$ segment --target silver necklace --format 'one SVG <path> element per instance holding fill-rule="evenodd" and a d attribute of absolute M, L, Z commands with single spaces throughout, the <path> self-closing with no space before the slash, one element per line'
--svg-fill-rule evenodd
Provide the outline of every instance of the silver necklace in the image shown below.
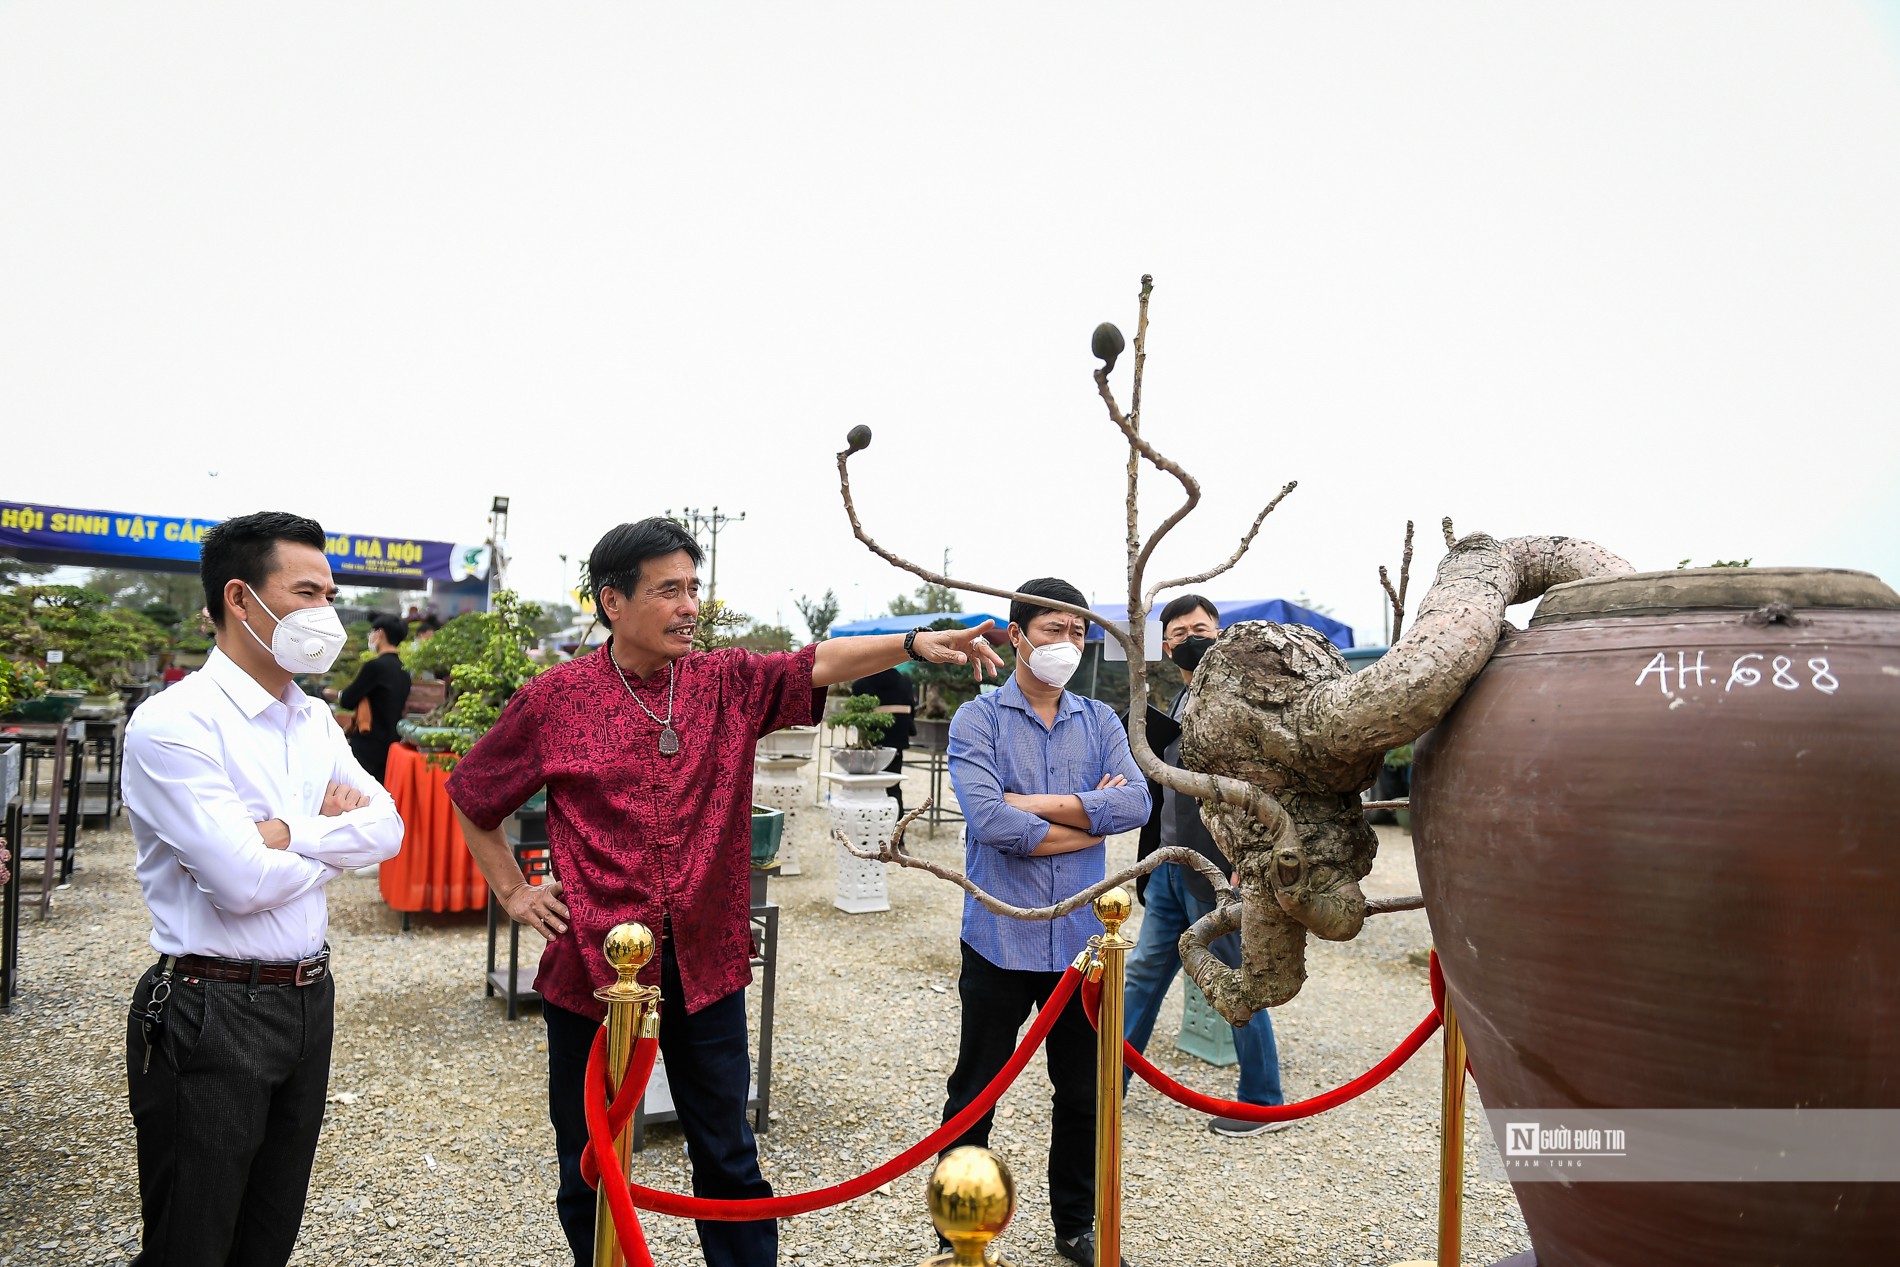
<path fill-rule="evenodd" d="M 662 718 L 646 705 L 634 690 L 625 672 L 614 658 L 609 646 L 609 658 L 629 695 L 640 709 L 662 727 L 658 742 L 658 751 L 662 756 L 671 757 L 677 755 L 681 746 L 679 736 L 673 727 L 675 664 L 669 660 L 669 680 L 666 711 L 666 717 Z"/>

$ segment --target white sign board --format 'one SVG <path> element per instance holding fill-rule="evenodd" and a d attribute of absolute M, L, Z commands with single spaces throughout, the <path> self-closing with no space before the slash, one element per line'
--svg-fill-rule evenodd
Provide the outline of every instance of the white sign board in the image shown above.
<path fill-rule="evenodd" d="M 45 656 L 46 662 L 50 665 L 63 663 L 64 657 L 63 650 L 53 649 L 47 651 Z"/>
<path fill-rule="evenodd" d="M 1151 620 L 1147 623 L 1145 631 L 1144 648 L 1147 659 L 1150 663 L 1158 663 L 1162 658 L 1162 628 L 1158 621 Z M 1121 644 L 1114 637 L 1105 635 L 1104 646 L 1104 660 L 1108 662 L 1126 662 L 1128 657 Z M 1127 627 L 1127 622 L 1108 622 L 1116 627 L 1125 631 Z"/>

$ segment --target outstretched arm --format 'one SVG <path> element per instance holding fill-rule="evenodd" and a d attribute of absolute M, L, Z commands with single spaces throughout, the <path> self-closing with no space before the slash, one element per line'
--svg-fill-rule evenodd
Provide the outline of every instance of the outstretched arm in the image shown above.
<path fill-rule="evenodd" d="M 812 684 L 819 687 L 852 681 L 906 662 L 905 634 L 892 634 L 831 638 L 819 643 L 813 665 Z M 980 681 L 986 671 L 994 678 L 1004 663 L 985 636 L 994 629 L 994 621 L 988 619 L 978 626 L 956 630 L 928 630 L 917 633 L 913 645 L 917 653 L 932 663 L 970 665 L 973 676 Z"/>

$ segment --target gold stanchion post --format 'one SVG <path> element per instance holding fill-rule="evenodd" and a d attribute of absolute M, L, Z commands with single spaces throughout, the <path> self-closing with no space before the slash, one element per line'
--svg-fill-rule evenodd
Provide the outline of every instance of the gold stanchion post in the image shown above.
<path fill-rule="evenodd" d="M 1461 1261 L 1463 1158 L 1467 1050 L 1448 990 L 1442 1006 L 1444 1064 L 1442 1093 L 1438 1257 L 1439 1267 L 1458 1267 Z"/>
<path fill-rule="evenodd" d="M 1443 1057 L 1441 1096 L 1441 1142 L 1439 1182 L 1438 1257 L 1434 1260 L 1409 1260 L 1394 1267 L 1460 1267 L 1462 1250 L 1462 1212 L 1463 1156 L 1467 1050 L 1448 990 L 1442 1003 Z"/>
<path fill-rule="evenodd" d="M 1133 944 L 1121 936 L 1120 928 L 1133 912 L 1133 898 L 1125 888 L 1115 887 L 1095 899 L 1094 909 L 1105 930 L 1099 940 L 1097 965 L 1090 975 L 1099 974 L 1100 987 L 1098 1024 L 1097 1101 L 1097 1138 L 1095 1184 L 1095 1262 L 1114 1265 L 1120 1263 L 1122 1126 L 1124 1021 L 1123 1017 L 1125 956 Z"/>
<path fill-rule="evenodd" d="M 656 947 L 652 932 L 640 923 L 625 923 L 611 928 L 603 943 L 604 956 L 617 973 L 616 983 L 596 991 L 595 996 L 607 1004 L 607 1060 L 611 1096 L 619 1093 L 636 1038 L 658 1035 L 660 989 L 638 985 L 636 976 L 651 959 Z M 603 1182 L 597 1197 L 596 1228 L 593 1267 L 623 1267 L 624 1261 Z M 627 1126 L 614 1141 L 622 1175 L 629 1173 L 631 1156 L 631 1125 Z"/>
<path fill-rule="evenodd" d="M 1013 1177 L 1006 1164 L 988 1149 L 966 1145 L 953 1150 L 939 1161 L 927 1182 L 926 1201 L 935 1228 L 952 1246 L 952 1253 L 928 1257 L 920 1267 L 996 1267 L 1004 1261 L 990 1252 L 990 1244 L 1005 1228 L 1015 1212 L 1016 1197 Z"/>

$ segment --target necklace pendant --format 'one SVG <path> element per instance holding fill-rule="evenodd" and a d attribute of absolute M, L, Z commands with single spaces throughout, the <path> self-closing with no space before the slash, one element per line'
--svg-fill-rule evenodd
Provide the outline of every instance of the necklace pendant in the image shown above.
<path fill-rule="evenodd" d="M 680 750 L 680 741 L 677 732 L 670 726 L 665 726 L 661 731 L 658 741 L 658 751 L 662 756 L 671 757 L 677 755 Z"/>

